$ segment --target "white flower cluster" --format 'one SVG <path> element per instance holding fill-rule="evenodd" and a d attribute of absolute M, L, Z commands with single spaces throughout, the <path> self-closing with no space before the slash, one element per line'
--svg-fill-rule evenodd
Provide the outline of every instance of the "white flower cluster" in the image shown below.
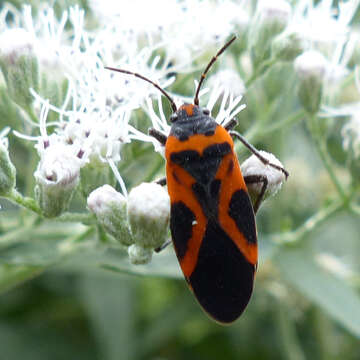
<path fill-rule="evenodd" d="M 66 10 L 58 20 L 52 8 L 47 6 L 40 8 L 36 17 L 32 15 L 32 8 L 26 4 L 21 12 L 9 5 L 4 6 L 0 16 L 4 20 L 0 42 L 1 53 L 10 56 L 29 53 L 37 58 L 41 71 L 54 73 L 56 78 L 68 79 L 67 94 L 61 107 L 55 106 L 42 94 L 30 89 L 35 101 L 34 105 L 41 110 L 39 123 L 30 123 L 39 127 L 39 136 L 16 133 L 20 137 L 35 141 L 42 164 L 48 164 L 42 158 L 49 152 L 48 147 L 56 148 L 59 154 L 66 154 L 64 162 L 72 152 L 74 159 L 73 164 L 80 168 L 88 164 L 109 163 L 121 185 L 123 182 L 117 170 L 122 145 L 134 139 L 151 142 L 160 151 L 157 141 L 133 127 L 129 122 L 133 110 L 142 107 L 150 116 L 153 127 L 165 133 L 169 133 L 169 125 L 162 110 L 160 97 L 157 89 L 147 83 L 126 75 L 122 76 L 104 69 L 104 66 L 115 66 L 135 71 L 151 79 L 164 89 L 174 81 L 172 74 L 192 70 L 192 60 L 205 48 L 216 40 L 222 42 L 232 32 L 239 19 L 231 1 L 219 2 L 220 9 L 227 21 L 215 21 L 219 14 L 206 4 L 196 1 L 158 1 L 165 13 L 146 11 L 147 3 L 136 1 L 129 3 L 120 2 L 108 4 L 92 1 L 91 6 L 98 16 L 99 23 L 96 31 L 87 30 L 84 10 L 76 6 Z M 211 109 L 220 96 L 224 95 L 217 121 L 222 122 L 239 112 L 244 106 L 239 104 L 243 90 L 237 91 L 236 97 L 224 91 L 224 85 L 217 81 L 207 107 Z M 157 94 L 160 118 L 155 113 L 150 97 Z M 58 121 L 50 123 L 46 120 L 49 111 L 58 113 Z M 248 16 L 244 8 L 239 14 L 242 22 Z M 210 16 L 215 18 L 211 30 L 208 24 Z M 53 127 L 52 135 L 46 135 L 49 126 Z M 156 54 L 166 48 L 163 58 Z M 14 20 L 10 23 L 6 21 L 9 17 Z M 188 28 L 188 35 L 182 32 Z M 127 191 L 122 185 L 124 195 Z"/>

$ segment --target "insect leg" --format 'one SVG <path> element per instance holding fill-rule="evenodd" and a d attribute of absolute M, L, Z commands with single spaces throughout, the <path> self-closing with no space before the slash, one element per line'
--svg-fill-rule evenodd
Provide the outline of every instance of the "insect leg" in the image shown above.
<path fill-rule="evenodd" d="M 283 172 L 286 178 L 289 176 L 289 173 L 282 167 L 278 165 L 271 163 L 270 161 L 260 154 L 260 152 L 252 145 L 239 133 L 235 131 L 229 131 L 230 135 L 238 139 L 256 156 L 264 165 L 268 165 L 278 170 L 279 171 Z"/>
<path fill-rule="evenodd" d="M 238 123 L 236 119 L 233 118 L 224 125 L 224 128 L 228 131 L 232 130 Z"/>
<path fill-rule="evenodd" d="M 165 146 L 167 140 L 167 136 L 161 132 L 153 128 L 151 128 L 148 130 L 148 134 L 156 139 L 164 146 Z"/>
<path fill-rule="evenodd" d="M 256 214 L 264 197 L 268 184 L 268 180 L 266 176 L 262 175 L 248 175 L 244 177 L 244 180 L 247 186 L 250 184 L 262 183 L 263 184 L 260 192 L 256 200 L 253 205 L 253 209 L 256 216 Z"/>
<path fill-rule="evenodd" d="M 161 185 L 161 186 L 165 186 L 167 184 L 167 180 L 166 177 L 162 177 L 164 178 L 161 178 L 155 181 L 155 183 Z"/>
<path fill-rule="evenodd" d="M 162 245 L 154 249 L 155 252 L 158 253 L 165 249 L 170 243 L 171 245 L 172 240 L 171 242 L 171 239 L 167 239 Z"/>

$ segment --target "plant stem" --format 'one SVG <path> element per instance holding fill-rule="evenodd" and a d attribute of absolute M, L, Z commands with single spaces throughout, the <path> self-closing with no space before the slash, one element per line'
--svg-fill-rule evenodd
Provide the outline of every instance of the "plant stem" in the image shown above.
<path fill-rule="evenodd" d="M 275 123 L 275 124 L 266 128 L 262 131 L 260 132 L 260 136 L 266 135 L 267 134 L 284 128 L 284 127 L 297 122 L 302 119 L 305 115 L 305 111 L 302 109 L 295 112 L 283 120 Z"/>
<path fill-rule="evenodd" d="M 273 58 L 271 58 L 261 64 L 261 66 L 256 69 L 255 70 L 249 79 L 246 81 L 245 86 L 247 88 L 249 88 L 256 79 L 262 75 L 272 66 L 277 62 L 277 59 Z"/>
<path fill-rule="evenodd" d="M 344 208 L 343 202 L 338 200 L 333 202 L 333 203 L 326 207 L 321 209 L 314 215 L 305 221 L 304 224 L 294 231 L 286 233 L 282 235 L 274 236 L 274 242 L 282 244 L 286 243 L 287 244 L 294 244 L 298 242 L 305 237 L 316 228 L 320 226 L 324 222 L 339 211 Z"/>
<path fill-rule="evenodd" d="M 310 131 L 313 137 L 314 142 L 317 150 L 322 161 L 336 189 L 343 201 L 343 203 L 348 203 L 348 197 L 338 179 L 334 171 L 326 150 L 326 145 L 324 141 L 323 135 L 320 130 L 317 119 L 315 114 L 312 114 L 308 117 L 310 125 Z"/>
<path fill-rule="evenodd" d="M 58 217 L 54 219 L 54 220 L 62 222 L 80 222 L 85 224 L 88 225 L 96 223 L 96 218 L 93 214 L 89 213 L 75 213 L 67 212 L 62 214 Z"/>
<path fill-rule="evenodd" d="M 20 284 L 21 283 L 26 281 L 39 275 L 44 271 L 45 267 L 35 266 L 26 266 L 4 265 L 0 265 L 0 294 L 1 294 Z"/>
<path fill-rule="evenodd" d="M 42 211 L 35 200 L 34 199 L 29 197 L 25 197 L 15 189 L 13 189 L 7 196 L 8 199 L 17 204 L 29 210 L 30 210 L 39 215 L 42 216 Z"/>

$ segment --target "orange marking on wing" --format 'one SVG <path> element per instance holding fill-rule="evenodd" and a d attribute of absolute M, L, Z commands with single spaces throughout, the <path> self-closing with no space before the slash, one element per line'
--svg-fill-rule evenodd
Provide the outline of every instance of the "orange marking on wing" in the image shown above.
<path fill-rule="evenodd" d="M 247 189 L 239 165 L 236 154 L 233 152 L 224 157 L 216 175 L 215 178 L 221 180 L 222 182 L 220 193 L 218 214 L 219 218 L 219 222 L 222 227 L 231 238 L 239 249 L 250 263 L 255 265 L 257 263 L 258 255 L 258 249 L 257 244 L 249 243 L 242 232 L 238 228 L 235 221 L 228 214 L 231 198 L 235 191 L 242 189 L 247 191 Z M 233 169 L 230 175 L 228 173 L 228 169 L 232 161 L 233 163 Z"/>

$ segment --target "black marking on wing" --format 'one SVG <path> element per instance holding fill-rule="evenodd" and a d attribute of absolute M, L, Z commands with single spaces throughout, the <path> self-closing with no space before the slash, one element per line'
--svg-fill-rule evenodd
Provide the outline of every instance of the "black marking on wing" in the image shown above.
<path fill-rule="evenodd" d="M 198 256 L 198 260 L 195 268 L 188 280 L 193 290 L 196 297 L 203 308 L 215 319 L 224 323 L 229 323 L 237 319 L 245 309 L 251 297 L 253 286 L 255 266 L 248 262 L 244 256 L 239 250 L 235 244 L 216 221 L 210 220 L 208 223 Z"/>
<path fill-rule="evenodd" d="M 234 167 L 234 161 L 231 159 L 229 163 L 227 171 L 227 175 L 230 176 L 233 171 Z"/>
<path fill-rule="evenodd" d="M 192 185 L 192 189 L 198 201 L 201 206 L 206 217 L 216 219 L 218 218 L 218 213 L 219 193 L 221 184 L 221 180 L 216 179 L 209 184 L 203 185 L 199 183 L 195 183 Z"/>
<path fill-rule="evenodd" d="M 196 182 L 204 185 L 209 183 L 213 180 L 215 176 L 222 159 L 227 154 L 231 152 L 231 145 L 227 142 L 223 142 L 225 143 L 221 143 L 208 146 L 203 152 L 203 157 L 195 150 L 186 150 L 172 153 L 170 157 L 171 161 L 179 165 L 185 169 L 189 174 L 195 178 Z"/>
<path fill-rule="evenodd" d="M 188 243 L 192 235 L 193 222 L 197 219 L 196 218 L 192 211 L 182 202 L 176 202 L 171 205 L 170 227 L 172 238 L 177 255 L 181 260 L 187 251 Z"/>
<path fill-rule="evenodd" d="M 254 214 L 250 199 L 246 191 L 242 189 L 234 192 L 230 201 L 228 214 L 235 222 L 240 232 L 242 232 L 247 240 L 248 243 L 255 244 L 257 243 L 256 227 Z"/>
<path fill-rule="evenodd" d="M 182 182 L 175 171 L 173 171 L 172 174 L 174 178 L 174 179 L 177 183 L 181 185 L 182 183 Z"/>

